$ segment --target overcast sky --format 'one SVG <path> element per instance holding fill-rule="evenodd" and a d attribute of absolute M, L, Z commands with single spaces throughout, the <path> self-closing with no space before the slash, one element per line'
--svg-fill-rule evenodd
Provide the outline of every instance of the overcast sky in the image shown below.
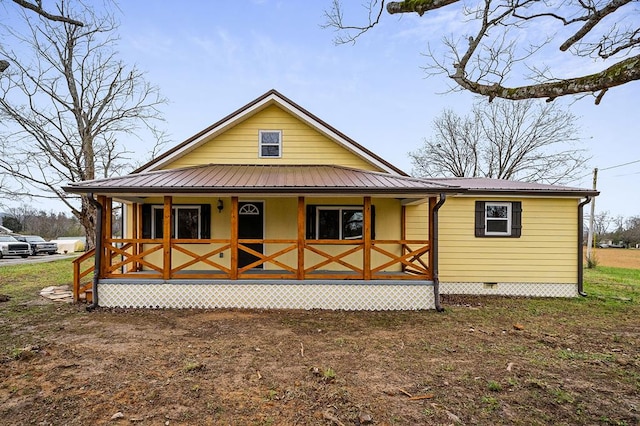
<path fill-rule="evenodd" d="M 437 45 L 442 35 L 461 23 L 459 16 L 445 10 L 422 18 L 406 15 L 399 17 L 385 15 L 381 25 L 361 37 L 355 45 L 335 46 L 332 41 L 335 35 L 332 30 L 322 28 L 324 11 L 332 0 L 299 1 L 293 0 L 179 1 L 137 0 L 121 1 L 120 56 L 147 71 L 147 80 L 157 85 L 170 102 L 164 110 L 167 129 L 174 143 L 180 142 L 273 88 L 358 142 L 407 172 L 412 172 L 408 152 L 416 150 L 431 133 L 431 121 L 447 107 L 463 115 L 469 112 L 474 97 L 466 93 L 445 93 L 450 84 L 446 76 L 427 77 L 422 68 L 428 64 L 424 54 L 428 42 Z M 592 167 L 606 168 L 636 161 L 632 164 L 600 171 L 598 188 L 602 193 L 596 203 L 596 210 L 624 216 L 640 215 L 640 81 L 608 91 L 600 106 L 595 106 L 592 98 L 572 102 L 571 111 L 578 117 L 584 144 L 594 159 L 584 171 L 584 178 L 570 185 L 590 188 Z"/>

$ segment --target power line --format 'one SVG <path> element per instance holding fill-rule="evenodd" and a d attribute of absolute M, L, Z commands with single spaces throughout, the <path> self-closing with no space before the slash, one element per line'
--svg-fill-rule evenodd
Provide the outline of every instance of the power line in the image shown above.
<path fill-rule="evenodd" d="M 608 170 L 625 166 L 637 163 L 640 163 L 640 159 L 638 160 L 637 160 L 609 167 L 600 169 L 598 170 L 603 171 Z"/>
<path fill-rule="evenodd" d="M 601 171 L 604 171 L 613 169 L 633 164 L 640 163 L 640 159 L 632 161 L 604 168 L 600 168 L 597 170 Z M 583 179 L 587 177 L 592 175 L 592 172 L 590 172 L 574 179 L 569 182 L 575 182 Z M 616 177 L 625 176 L 630 174 L 625 174 L 627 175 L 619 175 L 614 177 Z M 639 174 L 637 173 L 629 173 L 632 174 Z"/>

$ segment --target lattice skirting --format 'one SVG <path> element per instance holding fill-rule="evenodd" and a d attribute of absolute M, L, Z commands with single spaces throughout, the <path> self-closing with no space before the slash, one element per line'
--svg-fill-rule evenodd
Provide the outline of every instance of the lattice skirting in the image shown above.
<path fill-rule="evenodd" d="M 283 284 L 259 282 L 253 283 L 203 283 L 193 282 L 187 283 L 161 282 L 111 283 L 107 281 L 98 284 L 99 306 L 110 307 L 156 308 L 205 308 L 305 309 L 356 310 L 419 310 L 435 308 L 433 288 L 432 283 L 412 284 L 363 284 L 341 281 L 334 283 L 313 284 L 296 282 Z"/>
<path fill-rule="evenodd" d="M 441 294 L 454 294 L 487 295 L 521 296 L 540 297 L 578 297 L 577 284 L 565 283 L 511 283 L 505 282 L 493 283 L 471 282 L 440 282 L 439 290 Z"/>

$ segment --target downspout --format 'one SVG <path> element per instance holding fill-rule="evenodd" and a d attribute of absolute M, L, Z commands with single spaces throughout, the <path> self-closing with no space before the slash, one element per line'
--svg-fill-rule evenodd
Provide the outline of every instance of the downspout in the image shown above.
<path fill-rule="evenodd" d="M 439 202 L 434 206 L 433 215 L 433 226 L 434 228 L 432 246 L 431 248 L 433 253 L 433 263 L 432 267 L 433 275 L 434 295 L 435 305 L 437 312 L 443 312 L 444 310 L 440 303 L 439 285 L 438 268 L 438 211 L 446 200 L 446 194 L 442 193 L 441 192 Z"/>
<path fill-rule="evenodd" d="M 87 311 L 91 311 L 98 307 L 98 286 L 99 276 L 101 269 L 101 262 L 102 258 L 101 253 L 102 248 L 101 245 L 103 236 L 102 233 L 102 226 L 103 206 L 95 200 L 92 193 L 88 193 L 88 201 L 96 208 L 96 234 L 95 238 L 96 242 L 96 249 L 94 257 L 94 272 L 92 286 L 92 303 L 87 307 Z"/>
<path fill-rule="evenodd" d="M 587 296 L 583 289 L 583 274 L 584 276 L 583 267 L 583 235 L 584 231 L 583 218 L 583 206 L 591 202 L 592 198 L 593 197 L 587 196 L 585 201 L 581 202 L 578 206 L 578 236 L 577 240 L 578 250 L 578 283 L 577 283 L 579 295 L 585 297 Z"/>

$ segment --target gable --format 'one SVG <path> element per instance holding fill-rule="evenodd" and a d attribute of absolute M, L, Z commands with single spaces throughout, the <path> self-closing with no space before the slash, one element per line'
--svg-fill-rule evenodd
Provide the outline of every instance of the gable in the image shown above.
<path fill-rule="evenodd" d="M 371 171 L 384 171 L 327 137 L 298 118 L 292 115 L 275 104 L 272 104 L 220 134 L 213 137 L 196 148 L 161 168 L 170 169 L 209 164 L 306 165 L 336 165 Z M 282 135 L 281 156 L 277 158 L 259 158 L 259 132 L 265 130 L 280 131 Z"/>

